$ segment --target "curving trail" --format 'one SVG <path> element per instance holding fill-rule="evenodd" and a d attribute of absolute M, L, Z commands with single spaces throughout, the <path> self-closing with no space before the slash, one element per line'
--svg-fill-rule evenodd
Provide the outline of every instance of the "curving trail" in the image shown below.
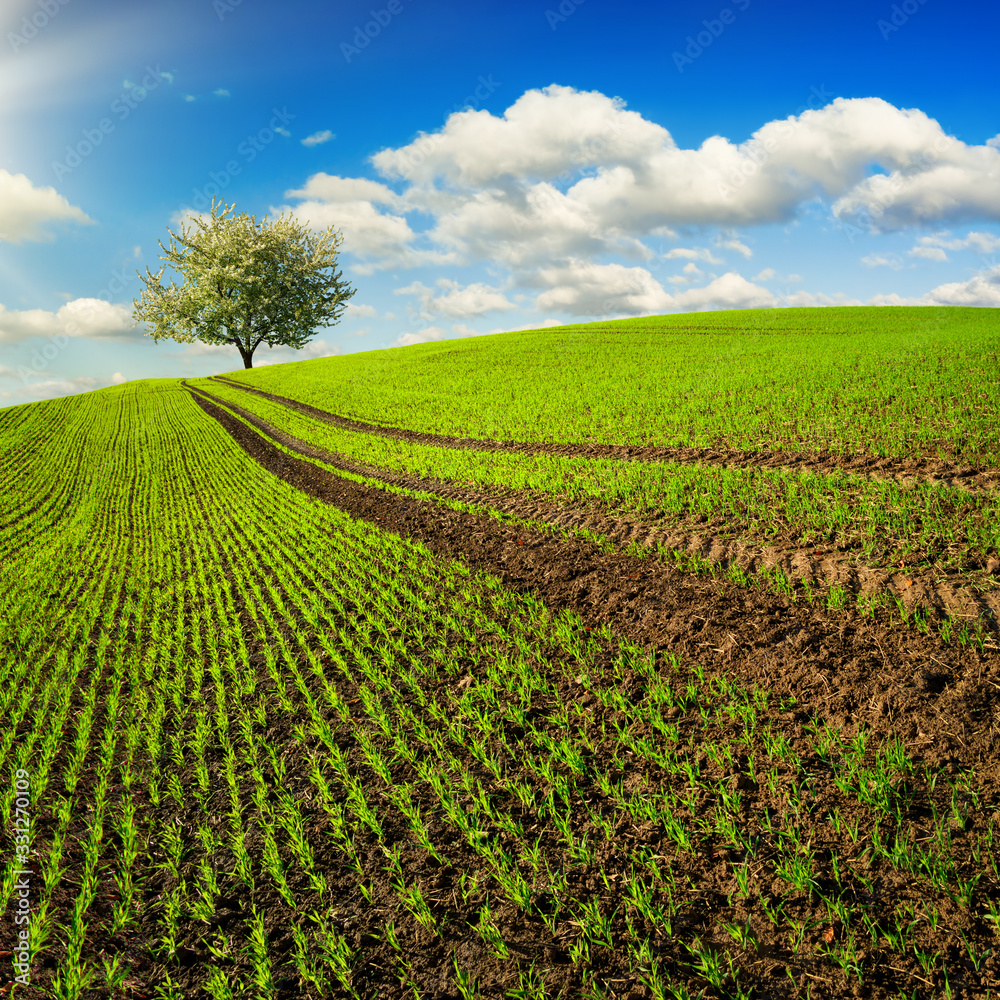
<path fill-rule="evenodd" d="M 500 523 L 485 514 L 462 512 L 351 481 L 279 449 L 264 437 L 273 433 L 260 419 L 191 390 L 198 405 L 220 423 L 249 456 L 291 485 L 354 516 L 423 543 L 438 556 L 463 560 L 470 568 L 496 574 L 512 589 L 532 589 L 551 609 L 571 608 L 592 628 L 607 622 L 633 642 L 682 654 L 684 661 L 770 689 L 776 699 L 792 694 L 799 702 L 785 721 L 801 722 L 811 710 L 842 728 L 864 724 L 881 733 L 896 732 L 931 762 L 959 755 L 972 761 L 994 760 L 1000 748 L 1000 660 L 993 646 L 946 644 L 913 628 L 889 624 L 885 615 L 863 616 L 852 609 L 832 612 L 820 603 L 795 602 L 782 595 L 697 576 L 661 562 L 605 552 L 579 537 L 555 538 L 542 531 Z M 991 766 L 981 774 L 989 790 L 1000 791 L 1000 775 Z M 333 464 L 335 459 L 305 445 L 300 453 Z M 434 484 L 419 480 L 407 484 L 432 493 Z M 340 468 L 371 474 L 353 463 L 341 463 Z M 275 432 L 274 438 L 290 449 L 293 442 Z M 384 481 L 404 484 L 402 477 L 387 476 Z"/>
<path fill-rule="evenodd" d="M 1000 618 L 1000 590 L 993 585 L 993 578 L 982 570 L 971 574 L 952 569 L 906 567 L 886 568 L 860 565 L 851 552 L 828 548 L 805 548 L 793 542 L 779 540 L 762 545 L 732 530 L 689 522 L 665 525 L 624 512 L 610 512 L 596 500 L 590 504 L 565 503 L 523 489 L 492 490 L 426 477 L 396 473 L 316 447 L 289 434 L 254 413 L 205 393 L 271 438 L 298 453 L 338 468 L 397 486 L 471 504 L 480 504 L 525 520 L 543 521 L 567 530 L 582 529 L 606 536 L 620 552 L 635 542 L 646 548 L 661 548 L 714 563 L 726 570 L 733 566 L 749 576 L 765 571 L 780 571 L 789 580 L 806 583 L 824 593 L 832 585 L 840 586 L 854 600 L 858 595 L 869 598 L 888 593 L 902 602 L 908 613 L 921 606 L 942 614 L 950 613 L 977 618 L 983 614 Z"/>
<path fill-rule="evenodd" d="M 901 459 L 834 453 L 801 453 L 784 450 L 747 451 L 710 448 L 615 445 L 592 443 L 517 442 L 450 436 L 367 423 L 330 413 L 293 399 L 264 391 L 222 376 L 213 376 L 218 381 L 262 397 L 339 428 L 438 447 L 460 449 L 648 462 L 664 461 L 803 471 L 830 475 L 838 471 L 877 478 L 894 480 L 900 483 L 933 482 L 975 493 L 992 492 L 1000 481 L 1000 469 L 978 469 L 941 460 L 921 459 Z"/>

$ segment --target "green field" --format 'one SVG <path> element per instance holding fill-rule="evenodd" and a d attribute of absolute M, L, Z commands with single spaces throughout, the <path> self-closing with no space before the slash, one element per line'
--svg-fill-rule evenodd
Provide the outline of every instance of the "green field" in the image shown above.
<path fill-rule="evenodd" d="M 1000 464 L 1000 435 L 992 418 L 1000 404 L 996 310 L 981 308 L 895 307 L 843 307 L 709 312 L 586 324 L 410 347 L 232 373 L 234 379 L 350 417 L 421 431 L 503 440 L 588 441 L 750 449 L 832 450 L 910 458 L 920 455 L 994 466 Z"/>
<path fill-rule="evenodd" d="M 0 411 L 0 982 L 21 998 L 503 998 L 1000 997 L 1000 718 L 996 572 L 1000 324 L 990 309 L 857 309 L 704 313 L 514 333 L 241 371 L 226 379 L 150 380 Z M 28 912 L 30 985 L 17 982 L 17 913 Z M 317 408 L 315 413 L 236 387 L 235 382 Z M 339 417 L 401 432 L 348 429 Z M 593 445 L 626 445 L 638 451 L 594 453 Z"/>

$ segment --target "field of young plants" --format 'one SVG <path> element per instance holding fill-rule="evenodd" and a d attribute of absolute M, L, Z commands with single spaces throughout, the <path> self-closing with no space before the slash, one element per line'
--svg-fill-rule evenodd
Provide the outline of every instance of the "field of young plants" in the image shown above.
<path fill-rule="evenodd" d="M 263 368 L 213 379 L 152 380 L 0 411 L 0 996 L 24 998 L 674 998 L 1000 998 L 1000 529 L 995 492 L 1000 475 L 1000 325 L 990 309 L 857 309 L 710 313 L 548 329 Z"/>

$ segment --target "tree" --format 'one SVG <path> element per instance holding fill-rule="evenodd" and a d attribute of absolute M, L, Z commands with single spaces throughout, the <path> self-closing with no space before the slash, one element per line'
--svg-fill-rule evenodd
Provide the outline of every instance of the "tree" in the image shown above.
<path fill-rule="evenodd" d="M 247 369 L 252 368 L 253 353 L 260 344 L 304 348 L 319 326 L 336 323 L 354 292 L 336 269 L 342 234 L 332 226 L 317 237 L 289 216 L 270 223 L 245 213 L 232 217 L 235 206 L 216 205 L 213 198 L 210 222 L 194 216 L 195 230 L 182 225 L 180 236 L 168 228 L 172 241 L 159 257 L 184 276 L 183 285 L 160 283 L 166 264 L 154 275 L 147 266 L 145 276 L 137 272 L 146 285 L 139 299 L 133 300 L 135 323 L 145 322 L 152 327 L 145 333 L 156 341 L 169 338 L 182 343 L 198 341 L 214 345 L 235 344 Z"/>

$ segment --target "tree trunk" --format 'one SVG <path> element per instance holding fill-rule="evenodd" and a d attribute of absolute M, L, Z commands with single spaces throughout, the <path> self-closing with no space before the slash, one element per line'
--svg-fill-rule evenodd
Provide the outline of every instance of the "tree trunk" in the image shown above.
<path fill-rule="evenodd" d="M 247 352 L 239 338 L 233 338 L 232 341 L 238 349 L 242 359 L 243 359 L 245 369 L 252 369 L 252 363 L 253 349 Z"/>

